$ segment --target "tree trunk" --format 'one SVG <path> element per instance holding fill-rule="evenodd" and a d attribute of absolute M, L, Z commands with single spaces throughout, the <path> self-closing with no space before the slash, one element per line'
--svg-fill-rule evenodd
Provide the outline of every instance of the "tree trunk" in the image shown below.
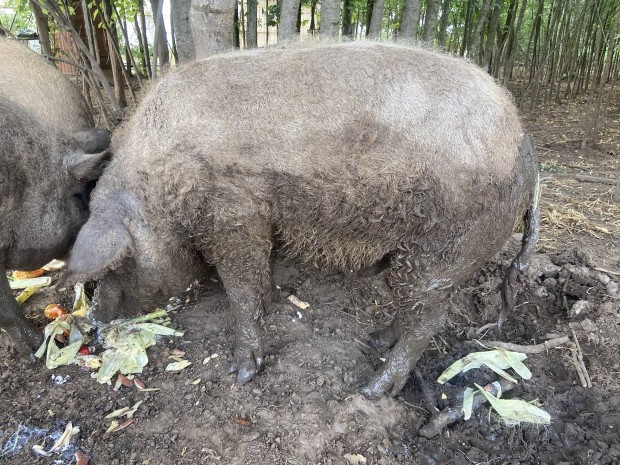
<path fill-rule="evenodd" d="M 146 22 L 144 8 L 144 0 L 138 0 L 138 10 L 140 18 L 141 34 L 141 41 L 143 45 L 144 53 L 144 61 L 145 67 L 147 71 L 147 75 L 152 78 L 153 77 L 152 72 L 148 39 L 146 32 Z"/>
<path fill-rule="evenodd" d="M 476 27 L 475 31 L 474 31 L 468 56 L 473 59 L 475 59 L 480 65 L 482 56 L 479 49 L 482 36 L 483 27 L 487 19 L 491 0 L 484 0 L 480 13 Z"/>
<path fill-rule="evenodd" d="M 494 1 L 493 2 L 493 10 L 491 13 L 491 18 L 489 26 L 489 30 L 485 48 L 484 49 L 484 54 L 482 62 L 484 69 L 490 72 L 490 67 L 492 63 L 493 52 L 495 43 L 495 38 L 504 1 L 504 0 Z"/>
<path fill-rule="evenodd" d="M 84 31 L 87 37 L 87 40 L 90 52 L 100 61 L 99 54 L 97 50 L 96 42 L 94 39 L 94 27 L 89 9 L 87 0 L 81 0 L 81 4 L 82 8 L 84 24 Z"/>
<path fill-rule="evenodd" d="M 512 71 L 514 63 L 516 53 L 516 49 L 519 43 L 519 37 L 526 9 L 527 4 L 527 0 L 523 0 L 519 14 L 516 27 L 514 31 L 514 37 L 510 48 L 508 51 L 508 56 L 503 78 L 502 85 L 506 86 L 508 82 L 512 76 Z"/>
<path fill-rule="evenodd" d="M 298 14 L 300 6 L 300 0 L 282 0 L 280 14 L 280 18 L 278 30 L 278 42 L 281 43 L 291 40 L 298 36 L 296 27 Z"/>
<path fill-rule="evenodd" d="M 432 44 L 433 43 L 436 30 L 438 16 L 439 4 L 439 0 L 427 0 L 427 7 L 425 15 L 424 27 L 423 34 L 423 40 L 425 43 Z"/>
<path fill-rule="evenodd" d="M 122 33 L 125 46 L 124 48 L 125 54 L 125 63 L 127 75 L 130 76 L 132 75 L 133 59 L 130 48 L 129 42 L 127 39 L 127 22 L 125 17 L 121 24 Z"/>
<path fill-rule="evenodd" d="M 325 37 L 338 38 L 340 27 L 340 0 L 321 0 L 320 32 L 321 37 Z"/>
<path fill-rule="evenodd" d="M 342 29 L 342 33 L 343 37 L 351 38 L 353 37 L 352 16 L 352 10 L 353 4 L 351 0 L 343 0 L 343 10 Z"/>
<path fill-rule="evenodd" d="M 29 4 L 35 18 L 37 29 L 39 35 L 39 39 L 41 46 L 43 55 L 53 56 L 51 48 L 50 38 L 49 33 L 49 22 L 46 14 L 43 13 L 41 7 L 36 1 L 30 0 Z"/>
<path fill-rule="evenodd" d="M 189 13 L 191 4 L 191 0 L 171 0 L 171 16 L 174 27 L 173 33 L 176 43 L 177 55 L 179 63 L 183 63 L 195 59 L 195 48 L 189 21 Z"/>
<path fill-rule="evenodd" d="M 311 0 L 310 14 L 311 14 L 309 27 L 309 31 L 312 36 L 316 33 L 316 10 L 317 0 Z"/>
<path fill-rule="evenodd" d="M 246 48 L 253 48 L 257 47 L 257 0 L 247 0 L 247 16 L 246 41 Z"/>
<path fill-rule="evenodd" d="M 584 133 L 584 139 L 582 143 L 582 148 L 585 148 L 589 141 L 595 144 L 598 143 L 598 123 L 600 118 L 604 93 L 605 79 L 604 77 L 608 75 L 610 71 L 615 47 L 615 41 L 618 31 L 620 23 L 620 5 L 617 5 L 614 17 L 612 29 L 608 32 L 607 49 L 607 57 L 605 61 L 604 69 L 599 80 L 597 88 L 597 100 L 591 115 L 586 115 L 587 124 Z M 618 188 L 614 196 L 618 193 Z M 620 187 L 620 180 L 618 185 Z"/>
<path fill-rule="evenodd" d="M 190 21 L 196 52 L 196 58 L 202 58 L 218 53 L 234 49 L 234 12 L 237 7 L 237 0 L 193 0 L 190 12 Z"/>
<path fill-rule="evenodd" d="M 421 4 L 420 0 L 405 0 L 403 8 L 401 12 L 400 37 L 407 39 L 412 39 L 416 38 L 420 18 Z"/>
<path fill-rule="evenodd" d="M 468 0 L 466 8 L 465 17 L 465 21 L 463 31 L 463 38 L 461 43 L 459 52 L 460 56 L 465 56 L 465 53 L 468 49 L 470 41 L 469 41 L 471 25 L 473 14 L 472 9 L 473 11 L 473 5 L 472 7 L 473 0 Z"/>
<path fill-rule="evenodd" d="M 380 38 L 381 32 L 382 23 L 384 6 L 384 0 L 374 0 L 374 3 L 370 19 L 370 23 L 368 29 L 368 38 L 377 40 Z"/>
<path fill-rule="evenodd" d="M 169 63 L 169 54 L 167 40 L 167 35 L 163 18 L 162 9 L 164 0 L 150 0 L 155 24 L 155 34 L 153 51 L 154 57 L 154 68 L 159 64 L 160 69 L 164 70 L 165 66 Z M 154 71 L 152 76 L 156 76 L 156 72 Z"/>
<path fill-rule="evenodd" d="M 233 13 L 233 25 L 234 29 L 233 40 L 234 48 L 239 50 L 240 46 L 240 30 L 242 27 L 243 21 L 240 22 L 239 13 L 239 7 L 238 2 L 235 6 Z M 241 8 L 243 8 L 243 2 L 241 2 Z M 245 31 L 243 31 L 244 36 L 245 38 Z"/>
<path fill-rule="evenodd" d="M 440 47 L 445 48 L 447 28 L 449 22 L 450 10 L 450 0 L 443 0 L 442 8 L 442 12 L 440 17 L 439 24 L 438 42 Z"/>
<path fill-rule="evenodd" d="M 118 44 L 118 37 L 115 23 L 112 19 L 112 8 L 110 2 L 113 0 L 103 0 L 103 8 L 104 18 L 106 23 L 107 33 L 108 48 L 110 52 L 109 56 L 112 70 L 115 96 L 121 107 L 127 106 L 127 103 L 125 93 L 125 83 L 123 79 L 123 73 Z"/>

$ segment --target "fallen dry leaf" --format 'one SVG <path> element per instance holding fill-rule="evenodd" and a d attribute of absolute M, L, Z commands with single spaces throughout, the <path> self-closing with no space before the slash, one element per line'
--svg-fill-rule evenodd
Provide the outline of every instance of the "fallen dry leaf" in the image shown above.
<path fill-rule="evenodd" d="M 233 419 L 233 421 L 234 423 L 246 427 L 251 426 L 252 422 L 250 420 L 243 418 L 237 417 Z"/>
<path fill-rule="evenodd" d="M 75 456 L 76 464 L 74 465 L 88 465 L 90 458 L 89 456 L 88 456 L 83 452 L 79 449 L 75 451 Z"/>
<path fill-rule="evenodd" d="M 166 366 L 165 371 L 178 371 L 182 370 L 188 366 L 191 365 L 191 362 L 187 360 L 183 360 L 179 361 L 170 363 Z"/>
<path fill-rule="evenodd" d="M 127 387 L 131 387 L 134 386 L 134 381 L 130 379 L 126 376 L 122 374 L 119 374 L 118 377 L 118 381 L 123 385 Z"/>
<path fill-rule="evenodd" d="M 303 310 L 307 309 L 310 305 L 309 303 L 302 301 L 296 296 L 292 294 L 288 296 L 288 300 L 293 304 Z"/>

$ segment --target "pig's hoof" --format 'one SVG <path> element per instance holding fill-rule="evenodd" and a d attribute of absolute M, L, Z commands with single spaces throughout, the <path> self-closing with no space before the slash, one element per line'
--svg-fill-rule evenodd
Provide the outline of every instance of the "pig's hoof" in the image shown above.
<path fill-rule="evenodd" d="M 385 394 L 389 392 L 389 395 L 395 396 L 402 390 L 406 383 L 409 376 L 409 370 L 405 370 L 391 369 L 388 361 L 388 366 L 385 368 L 365 386 L 360 391 L 363 395 L 369 399 L 379 399 Z"/>
<path fill-rule="evenodd" d="M 250 349 L 237 349 L 235 356 L 236 361 L 231 366 L 228 371 L 231 373 L 237 373 L 236 383 L 241 384 L 245 384 L 251 380 L 260 368 L 263 362 L 262 350 L 260 354 Z"/>

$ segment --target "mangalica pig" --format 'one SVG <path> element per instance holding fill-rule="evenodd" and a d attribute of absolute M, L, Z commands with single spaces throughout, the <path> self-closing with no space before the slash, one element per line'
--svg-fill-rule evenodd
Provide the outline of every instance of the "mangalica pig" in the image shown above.
<path fill-rule="evenodd" d="M 19 351 L 28 356 L 40 344 L 42 335 L 23 315 L 11 291 L 6 275 L 6 269 L 32 269 L 39 268 L 52 259 L 66 254 L 80 227 L 87 219 L 88 184 L 99 176 L 107 158 L 107 153 L 86 154 L 73 138 L 47 124 L 23 106 L 0 96 L 0 327 L 10 335 Z"/>
<path fill-rule="evenodd" d="M 147 309 L 178 292 L 203 272 L 206 264 L 214 264 L 225 287 L 236 322 L 235 363 L 238 383 L 249 382 L 261 365 L 264 353 L 259 322 L 270 288 L 270 256 L 275 246 L 284 254 L 326 269 L 359 270 L 381 261 L 389 263 L 394 300 L 401 313 L 401 328 L 375 332 L 373 344 L 393 347 L 383 368 L 362 390 L 369 398 L 399 391 L 432 336 L 441 328 L 447 316 L 444 302 L 451 291 L 498 252 L 532 202 L 537 170 L 533 152 L 508 93 L 477 67 L 455 58 L 408 46 L 367 42 L 222 54 L 192 63 L 162 78 L 149 92 L 118 138 L 114 158 L 94 190 L 91 216 L 79 234 L 68 264 L 69 279 L 98 278 L 100 304 L 96 318 L 109 319 L 129 309 Z"/>
<path fill-rule="evenodd" d="M 110 144 L 110 131 L 94 129 L 93 117 L 81 93 L 75 85 L 68 79 L 52 64 L 46 61 L 39 55 L 17 41 L 0 37 L 0 96 L 10 101 L 18 103 L 55 128 L 70 133 L 77 143 L 87 152 L 92 153 L 104 150 Z"/>

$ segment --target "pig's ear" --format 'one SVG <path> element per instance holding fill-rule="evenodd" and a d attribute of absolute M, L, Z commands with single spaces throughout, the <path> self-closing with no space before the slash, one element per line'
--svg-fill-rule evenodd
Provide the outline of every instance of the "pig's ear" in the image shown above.
<path fill-rule="evenodd" d="M 99 153 L 79 155 L 73 155 L 68 166 L 68 172 L 73 178 L 81 182 L 86 182 L 98 179 L 107 165 L 110 159 L 110 152 L 107 150 Z"/>
<path fill-rule="evenodd" d="M 67 268 L 65 281 L 96 279 L 106 272 L 117 268 L 125 258 L 133 255 L 134 247 L 132 236 L 120 219 L 116 218 L 91 218 L 80 231 L 71 252 Z"/>
<path fill-rule="evenodd" d="M 93 129 L 82 130 L 74 133 L 72 137 L 77 146 L 86 153 L 96 153 L 104 151 L 109 147 L 111 140 L 111 132 L 105 129 L 91 128 Z"/>

